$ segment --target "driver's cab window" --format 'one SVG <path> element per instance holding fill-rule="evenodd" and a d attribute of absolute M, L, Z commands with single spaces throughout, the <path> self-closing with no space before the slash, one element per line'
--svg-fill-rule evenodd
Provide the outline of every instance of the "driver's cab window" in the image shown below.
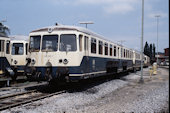
<path fill-rule="evenodd" d="M 24 48 L 23 43 L 13 43 L 12 46 L 12 55 L 23 55 L 24 51 Z"/>
<path fill-rule="evenodd" d="M 64 34 L 60 35 L 60 46 L 59 50 L 62 51 L 67 51 L 65 52 L 72 51 L 76 51 L 77 49 L 76 36 L 75 34 Z"/>

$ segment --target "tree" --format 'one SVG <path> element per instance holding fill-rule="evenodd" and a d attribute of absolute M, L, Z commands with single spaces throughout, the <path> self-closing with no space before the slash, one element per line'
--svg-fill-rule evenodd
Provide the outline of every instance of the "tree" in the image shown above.
<path fill-rule="evenodd" d="M 150 55 L 149 56 L 151 60 L 153 55 L 152 44 L 150 44 L 150 45 Z"/>
<path fill-rule="evenodd" d="M 144 54 L 148 56 L 150 56 L 150 48 L 147 42 L 147 40 L 144 47 Z"/>
<path fill-rule="evenodd" d="M 0 36 L 8 36 L 10 33 L 10 31 L 8 27 L 4 25 L 0 22 Z"/>
<path fill-rule="evenodd" d="M 156 49 L 155 44 L 153 44 L 153 59 L 156 60 L 155 57 Z"/>
<path fill-rule="evenodd" d="M 150 63 L 153 64 L 153 47 L 151 43 L 150 45 L 150 57 L 149 55 L 150 59 Z"/>

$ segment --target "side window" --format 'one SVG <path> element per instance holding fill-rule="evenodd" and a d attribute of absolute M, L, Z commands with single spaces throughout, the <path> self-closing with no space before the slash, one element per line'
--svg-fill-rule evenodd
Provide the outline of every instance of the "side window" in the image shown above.
<path fill-rule="evenodd" d="M 87 51 L 88 51 L 88 38 L 89 37 L 85 36 L 84 41 L 84 50 Z"/>
<path fill-rule="evenodd" d="M 126 54 L 125 50 L 124 48 L 124 59 Z"/>
<path fill-rule="evenodd" d="M 83 48 L 82 43 L 82 39 L 83 35 L 79 35 L 79 51 L 82 51 L 82 46 Z"/>
<path fill-rule="evenodd" d="M 101 41 L 99 41 L 99 54 L 101 54 L 102 56 L 103 52 L 103 42 Z"/>
<path fill-rule="evenodd" d="M 10 52 L 10 42 L 9 40 L 6 44 L 6 54 L 9 54 Z"/>
<path fill-rule="evenodd" d="M 121 47 L 121 59 L 123 56 L 123 49 Z"/>
<path fill-rule="evenodd" d="M 96 40 L 97 39 L 91 38 L 91 53 L 96 53 Z"/>
<path fill-rule="evenodd" d="M 0 52 L 4 52 L 4 40 L 0 40 Z"/>
<path fill-rule="evenodd" d="M 25 52 L 27 56 L 28 53 L 28 43 L 26 43 L 25 46 Z"/>
<path fill-rule="evenodd" d="M 128 58 L 127 51 L 126 49 L 126 58 Z"/>
<path fill-rule="evenodd" d="M 112 56 L 112 45 L 110 43 L 110 56 Z"/>
<path fill-rule="evenodd" d="M 108 43 L 105 43 L 105 55 L 108 55 Z"/>
<path fill-rule="evenodd" d="M 116 58 L 116 46 L 114 46 L 114 55 Z"/>
<path fill-rule="evenodd" d="M 119 46 L 118 49 L 118 53 L 117 51 L 118 54 L 118 58 L 119 56 Z"/>

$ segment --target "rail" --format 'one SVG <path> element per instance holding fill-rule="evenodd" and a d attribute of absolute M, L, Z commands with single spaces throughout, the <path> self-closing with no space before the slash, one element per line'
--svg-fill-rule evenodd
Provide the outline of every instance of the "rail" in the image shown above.
<path fill-rule="evenodd" d="M 20 93 L 6 96 L 0 97 L 0 111 L 11 108 L 21 105 L 25 104 L 39 100 L 50 97 L 54 95 L 56 95 L 61 94 L 66 92 L 66 90 L 61 91 L 49 94 L 45 93 L 42 93 L 35 90 L 30 90 L 32 91 L 24 92 Z M 25 96 L 26 95 L 28 96 Z"/>

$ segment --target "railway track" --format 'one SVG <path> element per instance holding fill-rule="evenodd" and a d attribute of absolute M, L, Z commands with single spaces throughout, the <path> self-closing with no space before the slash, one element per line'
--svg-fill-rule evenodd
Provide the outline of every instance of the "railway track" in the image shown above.
<path fill-rule="evenodd" d="M 8 109 L 18 106 L 32 102 L 46 98 L 51 97 L 51 96 L 61 94 L 66 92 L 66 90 L 59 91 L 54 93 L 43 93 L 39 92 L 36 90 L 30 90 L 32 91 L 23 92 L 15 94 L 13 94 L 6 96 L 0 97 L 0 111 L 7 109 Z"/>
<path fill-rule="evenodd" d="M 4 96 L 0 96 L 0 111 L 7 109 L 8 109 L 18 106 L 29 103 L 39 100 L 50 97 L 54 95 L 63 94 L 61 93 L 70 92 L 74 92 L 76 90 L 82 90 L 87 89 L 82 87 L 84 87 L 84 82 L 86 83 L 88 89 L 89 87 L 93 87 L 94 84 L 92 84 L 92 82 L 93 83 L 96 81 L 102 81 L 100 82 L 95 83 L 96 84 L 94 85 L 99 84 L 103 82 L 105 82 L 106 78 L 104 80 L 101 78 L 97 78 L 95 79 L 91 81 L 92 80 L 85 81 L 81 83 L 77 85 L 76 83 L 76 88 L 74 85 L 70 85 L 72 86 L 66 90 L 63 90 L 52 93 L 47 92 L 45 93 L 40 92 L 37 90 L 30 90 L 25 92 L 21 92 L 17 93 Z M 114 78 L 113 75 L 110 79 L 111 80 L 115 79 Z M 43 85 L 47 83 L 45 83 L 40 84 Z M 118 76 L 122 76 L 121 74 Z M 91 85 L 87 85 L 88 84 L 90 84 L 91 83 L 91 84 Z M 24 86 L 23 86 L 24 88 L 26 87 Z M 109 80 L 108 78 L 107 80 Z"/>

